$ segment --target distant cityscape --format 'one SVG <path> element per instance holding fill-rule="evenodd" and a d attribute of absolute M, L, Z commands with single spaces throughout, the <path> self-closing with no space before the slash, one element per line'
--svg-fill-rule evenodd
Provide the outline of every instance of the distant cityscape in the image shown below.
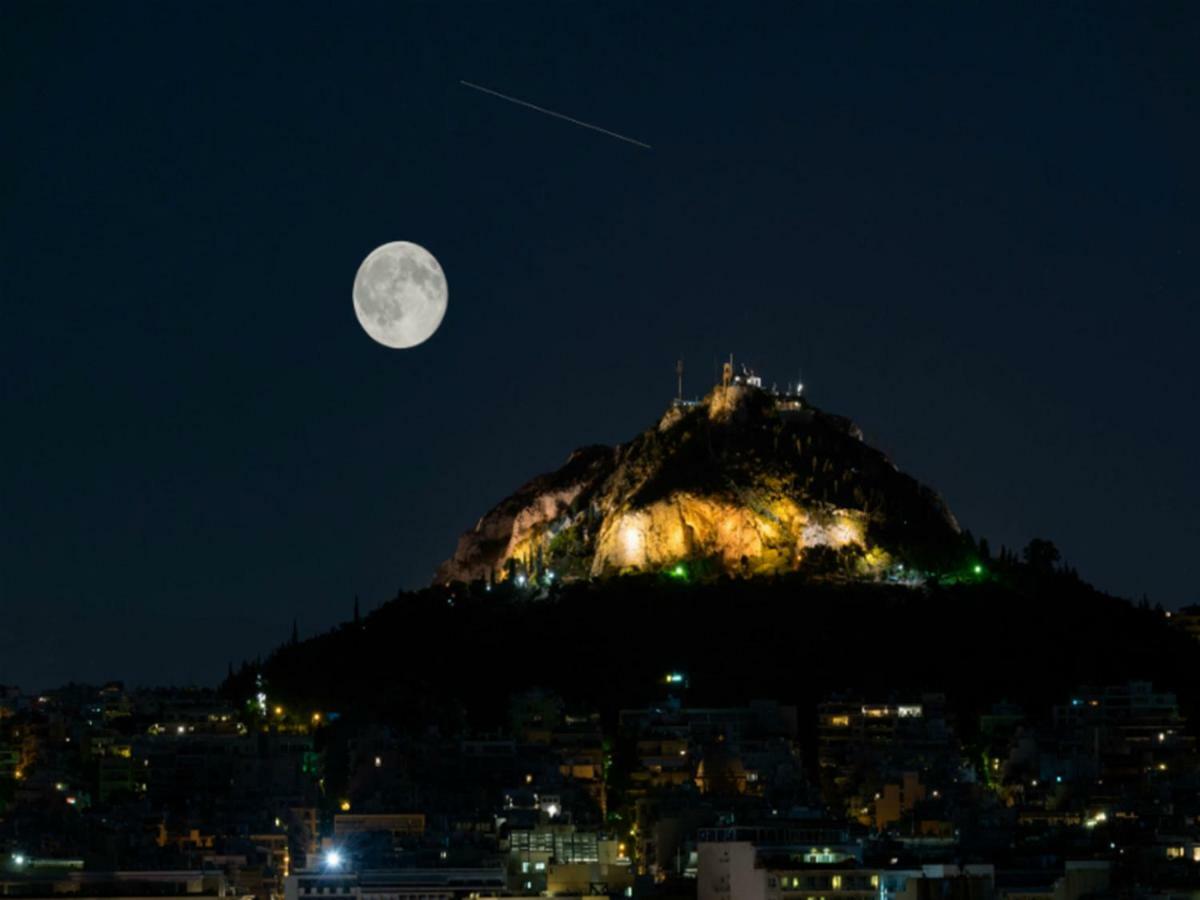
<path fill-rule="evenodd" d="M 209 689 L 70 685 L 36 694 L 0 688 L 0 895 L 8 897 L 233 897 L 266 900 L 379 900 L 504 897 L 867 900 L 1195 897 L 1200 883 L 1200 749 L 1175 694 L 1150 681 L 1084 685 L 1036 710 L 1005 701 L 969 718 L 954 709 L 953 675 L 942 692 L 845 689 L 806 709 L 764 697 L 718 708 L 693 702 L 688 671 L 666 671 L 653 689 L 657 702 L 622 707 L 615 718 L 571 706 L 550 690 L 521 690 L 510 695 L 506 727 L 485 733 L 397 728 L 345 711 L 278 699 L 262 678 L 250 697 Z M 1200 672 L 1200 606 L 1165 615 L 1195 639 L 1196 670 Z"/>

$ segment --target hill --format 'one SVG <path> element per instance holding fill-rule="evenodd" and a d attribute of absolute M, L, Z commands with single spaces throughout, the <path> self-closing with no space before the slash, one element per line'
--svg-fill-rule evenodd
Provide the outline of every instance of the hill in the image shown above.
<path fill-rule="evenodd" d="M 300 708 L 340 711 L 346 719 L 453 733 L 504 726 L 512 696 L 535 687 L 557 693 L 574 709 L 598 710 L 611 722 L 619 709 L 662 699 L 664 673 L 687 672 L 688 702 L 710 706 L 766 697 L 800 705 L 802 712 L 833 691 L 862 690 L 872 695 L 925 690 L 945 691 L 966 735 L 978 714 L 1003 698 L 1021 704 L 1033 715 L 1045 715 L 1079 686 L 1143 679 L 1176 693 L 1194 723 L 1200 720 L 1200 689 L 1195 680 L 1195 642 L 1170 626 L 1162 612 L 1102 594 L 1070 574 L 1005 560 L 990 560 L 975 579 L 917 589 L 897 585 L 811 579 L 805 576 L 689 582 L 664 575 L 627 577 L 557 586 L 537 597 L 513 584 L 439 587 L 399 596 L 360 621 L 275 651 L 261 667 L 248 665 L 224 684 L 226 692 L 242 701 L 254 696 L 258 676 L 273 697 Z"/>
<path fill-rule="evenodd" d="M 862 433 L 850 420 L 817 409 L 800 396 L 763 390 L 755 377 L 739 377 L 717 386 L 699 403 L 675 403 L 655 426 L 617 447 L 591 446 L 575 451 L 560 469 L 534 478 L 483 515 L 438 570 L 437 583 L 518 577 L 527 580 L 594 578 L 681 568 L 695 575 L 778 575 L 805 569 L 860 580 L 905 579 L 914 569 L 942 569 L 959 561 L 962 546 L 957 522 L 937 493 L 898 470 L 886 456 L 863 441 Z"/>
<path fill-rule="evenodd" d="M 1175 692 L 1194 723 L 1200 721 L 1195 646 L 1157 611 L 1100 593 L 1059 564 L 1050 542 L 1033 540 L 1021 560 L 1006 550 L 997 558 L 962 530 L 937 493 L 901 472 L 846 419 L 729 374 L 702 402 L 673 404 L 658 424 L 621 446 L 581 448 L 557 471 L 537 477 L 482 516 L 428 589 L 401 594 L 368 616 L 310 640 L 281 647 L 262 665 L 246 665 L 223 686 L 230 696 L 246 701 L 262 690 L 294 707 L 338 711 L 347 719 L 453 734 L 503 727 L 512 697 L 534 688 L 554 692 L 576 709 L 599 711 L 611 723 L 620 708 L 661 700 L 665 672 L 686 672 L 691 704 L 743 704 L 754 698 L 774 698 L 809 711 L 825 696 L 847 690 L 876 696 L 917 691 L 945 692 L 966 736 L 989 705 L 1006 699 L 1042 716 L 1079 686 L 1141 679 Z"/>

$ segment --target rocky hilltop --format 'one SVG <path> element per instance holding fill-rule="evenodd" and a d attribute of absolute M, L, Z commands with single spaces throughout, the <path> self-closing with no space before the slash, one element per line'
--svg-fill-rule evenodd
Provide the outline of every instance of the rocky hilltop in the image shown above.
<path fill-rule="evenodd" d="M 823 577 L 894 580 L 921 567 L 935 567 L 962 546 L 958 524 L 939 495 L 898 470 L 884 454 L 864 443 L 861 431 L 848 419 L 819 410 L 798 396 L 777 394 L 747 382 L 718 385 L 701 402 L 673 404 L 655 427 L 616 447 L 594 446 L 577 449 L 560 469 L 534 478 L 483 516 L 461 539 L 453 556 L 437 569 L 437 583 L 513 578 L 528 580 L 594 578 L 633 572 L 663 571 L 680 577 L 773 575 L 805 569 Z"/>

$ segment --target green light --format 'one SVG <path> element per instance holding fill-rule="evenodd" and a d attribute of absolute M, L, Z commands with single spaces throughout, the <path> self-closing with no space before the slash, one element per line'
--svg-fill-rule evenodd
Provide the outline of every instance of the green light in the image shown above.
<path fill-rule="evenodd" d="M 687 572 L 686 567 L 681 564 L 677 564 L 670 572 L 671 577 L 678 578 L 687 578 Z"/>
<path fill-rule="evenodd" d="M 975 564 L 973 567 L 973 573 L 980 576 L 983 572 L 983 567 L 979 564 Z"/>

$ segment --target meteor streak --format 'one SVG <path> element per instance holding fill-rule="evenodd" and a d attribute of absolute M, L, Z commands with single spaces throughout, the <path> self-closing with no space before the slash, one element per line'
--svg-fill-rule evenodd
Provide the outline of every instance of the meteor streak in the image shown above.
<path fill-rule="evenodd" d="M 650 145 L 609 130 L 536 105 L 498 92 L 482 86 L 460 79 L 460 84 L 467 87 L 534 110 L 588 129 L 596 131 L 648 150 L 653 149 Z"/>

